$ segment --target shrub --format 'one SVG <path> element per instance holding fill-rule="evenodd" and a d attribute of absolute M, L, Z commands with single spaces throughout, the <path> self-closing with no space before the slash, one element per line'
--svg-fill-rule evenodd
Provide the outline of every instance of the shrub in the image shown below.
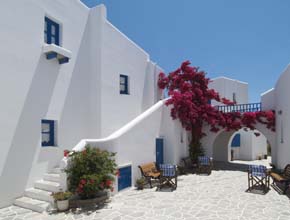
<path fill-rule="evenodd" d="M 115 154 L 107 151 L 96 148 L 91 148 L 88 144 L 83 151 L 79 152 L 74 152 L 69 155 L 69 163 L 67 169 L 65 170 L 68 176 L 68 186 L 70 191 L 75 193 L 79 195 L 82 199 L 90 198 L 94 198 L 98 192 L 107 189 L 113 190 L 113 185 L 114 175 L 116 171 L 117 166 L 114 158 Z"/>

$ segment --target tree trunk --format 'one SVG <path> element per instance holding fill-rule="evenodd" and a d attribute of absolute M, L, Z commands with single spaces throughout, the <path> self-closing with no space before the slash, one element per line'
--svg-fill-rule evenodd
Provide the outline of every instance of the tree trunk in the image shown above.
<path fill-rule="evenodd" d="M 197 163 L 198 156 L 200 156 L 204 155 L 204 151 L 201 145 L 201 144 L 200 140 L 202 136 L 201 132 L 201 128 L 196 126 L 192 126 L 192 134 L 191 141 L 189 145 L 189 153 L 191 160 L 195 163 Z"/>

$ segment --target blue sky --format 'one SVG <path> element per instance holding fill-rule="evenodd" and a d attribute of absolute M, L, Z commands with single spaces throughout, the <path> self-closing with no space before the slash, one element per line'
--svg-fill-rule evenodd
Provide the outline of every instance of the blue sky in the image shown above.
<path fill-rule="evenodd" d="M 208 73 L 208 77 L 213 78 L 221 75 L 250 83 L 249 84 L 249 94 L 250 102 L 260 102 L 260 94 L 274 86 L 279 76 L 288 64 L 290 60 L 290 0 L 242 0 L 238 1 L 228 0 L 81 0 L 90 7 L 101 3 L 105 4 L 107 8 L 108 20 L 151 55 L 152 60 L 158 63 L 167 72 L 176 69 L 182 61 L 188 60 Z"/>

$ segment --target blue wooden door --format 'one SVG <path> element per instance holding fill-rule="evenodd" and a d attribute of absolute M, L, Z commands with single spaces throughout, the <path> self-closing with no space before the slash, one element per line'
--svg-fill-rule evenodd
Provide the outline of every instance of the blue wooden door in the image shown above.
<path fill-rule="evenodd" d="M 132 179 L 131 166 L 126 166 L 128 167 L 124 167 L 119 169 L 118 184 L 118 191 L 119 191 L 128 187 L 131 187 L 132 183 Z"/>
<path fill-rule="evenodd" d="M 157 165 L 162 164 L 163 164 L 164 160 L 164 154 L 163 149 L 164 143 L 163 145 L 164 141 L 163 138 L 157 138 L 156 141 L 156 163 Z"/>

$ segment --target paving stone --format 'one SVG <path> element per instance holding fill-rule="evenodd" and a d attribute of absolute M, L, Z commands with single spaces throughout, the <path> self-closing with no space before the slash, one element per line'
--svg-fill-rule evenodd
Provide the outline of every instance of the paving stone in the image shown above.
<path fill-rule="evenodd" d="M 225 170 L 214 170 L 210 176 L 192 175 L 179 176 L 179 185 L 176 191 L 170 192 L 157 192 L 156 188 L 139 191 L 131 189 L 119 193 L 113 197 L 108 205 L 100 209 L 84 212 L 80 209 L 73 212 L 61 213 L 50 215 L 46 213 L 40 214 L 15 206 L 0 209 L 0 220 L 23 220 L 27 219 L 48 220 L 91 220 L 95 219 L 116 220 L 149 220 L 153 219 L 168 220 L 178 219 L 227 220 L 275 220 L 290 220 L 290 203 L 287 196 L 280 195 L 272 189 L 265 195 L 259 195 L 245 192 L 247 188 L 247 174 L 241 171 Z"/>

